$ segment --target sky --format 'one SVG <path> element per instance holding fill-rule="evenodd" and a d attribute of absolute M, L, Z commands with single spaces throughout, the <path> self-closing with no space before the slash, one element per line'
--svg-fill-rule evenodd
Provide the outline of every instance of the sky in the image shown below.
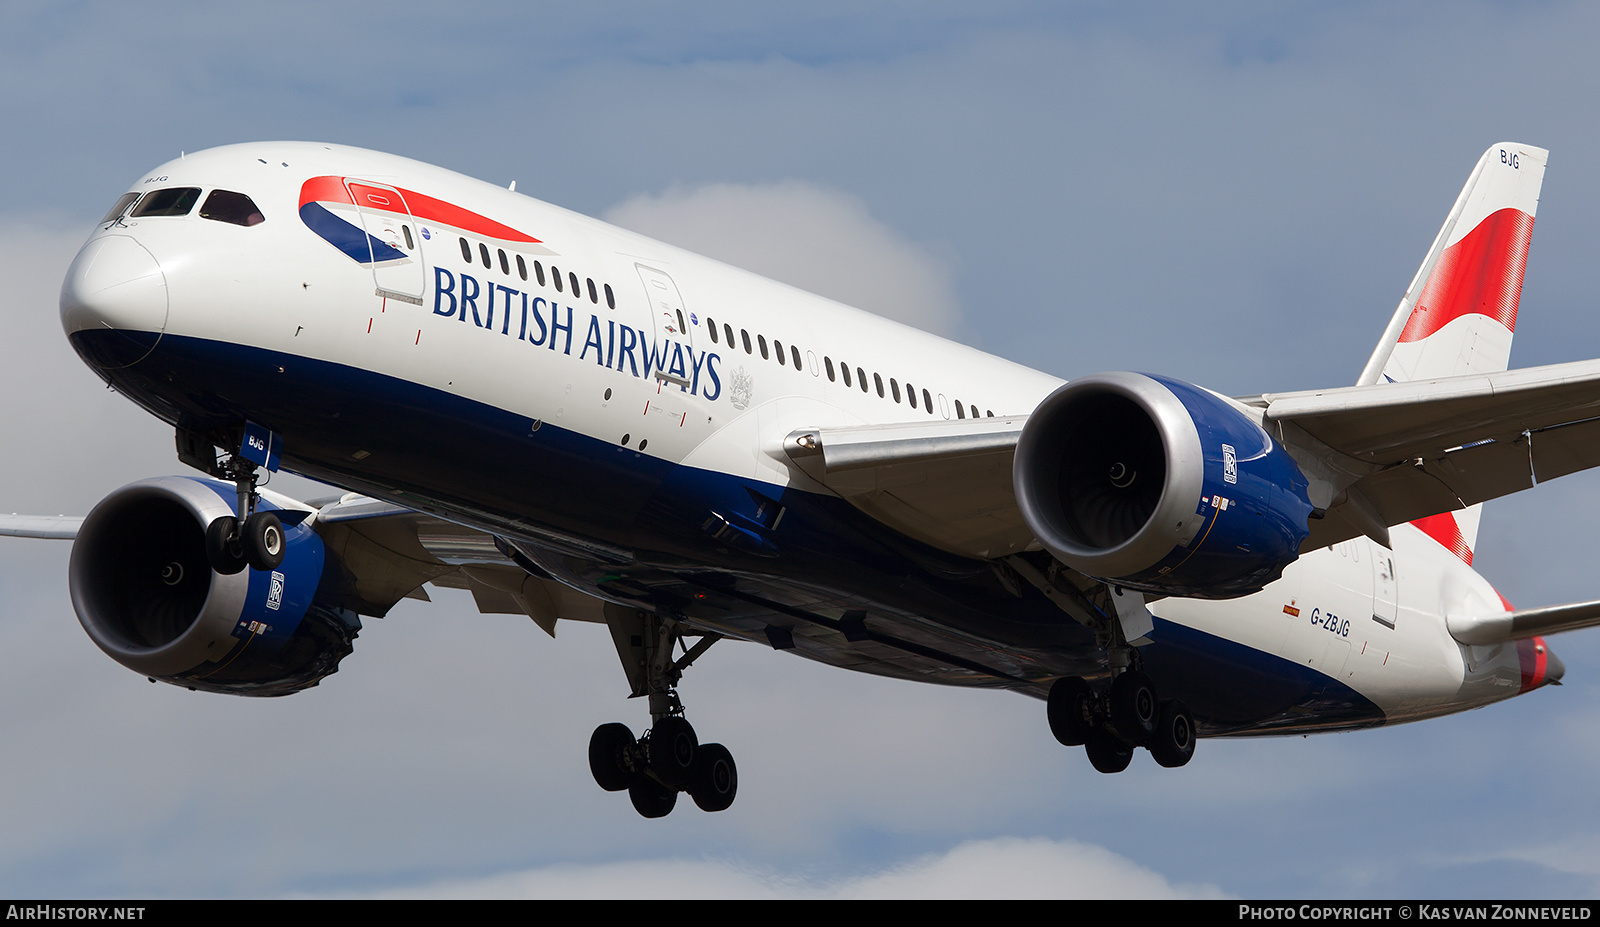
<path fill-rule="evenodd" d="M 313 139 L 392 151 L 506 185 L 963 341 L 1062 377 L 1119 369 L 1159 372 L 1236 395 L 1353 383 L 1478 155 L 1511 139 L 1551 149 L 1523 292 L 1514 366 L 1600 357 L 1595 211 L 1600 210 L 1599 8 L 1581 3 L 1124 4 L 1094 3 L 309 4 L 47 3 L 0 4 L 0 424 L 0 511 L 81 514 L 125 482 L 178 471 L 170 430 L 103 387 L 67 348 L 56 312 L 61 277 L 94 222 L 141 172 L 184 151 L 265 138 Z M 695 664 L 681 689 L 702 740 L 726 742 L 739 762 L 740 796 L 730 811 L 646 820 L 590 780 L 585 744 L 598 723 L 644 724 L 603 628 L 564 623 L 553 641 L 524 618 L 477 615 L 467 594 L 443 590 L 370 622 L 336 675 L 289 699 L 246 700 L 153 685 L 109 660 L 81 633 L 66 593 L 67 542 L 0 540 L 0 895 L 73 897 L 540 896 L 805 897 L 1550 897 L 1600 893 L 1600 631 L 1555 637 L 1567 683 L 1468 714 L 1390 729 L 1304 738 L 1205 740 L 1184 770 L 1162 770 L 1141 753 L 1126 773 L 1105 777 L 1050 737 L 1039 701 L 862 677 L 747 644 L 721 643 Z M 1600 476 L 1567 477 L 1487 507 L 1475 566 L 1519 607 L 1592 599 Z M 304 496 L 326 491 L 286 475 L 273 488 Z"/>

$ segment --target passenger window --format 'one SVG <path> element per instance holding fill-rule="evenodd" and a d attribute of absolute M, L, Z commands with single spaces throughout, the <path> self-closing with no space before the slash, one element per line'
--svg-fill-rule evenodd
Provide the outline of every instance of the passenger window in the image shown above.
<path fill-rule="evenodd" d="M 927 414 L 933 415 L 934 409 L 930 394 L 925 388 L 922 391 L 923 404 Z"/>
<path fill-rule="evenodd" d="M 250 198 L 244 194 L 219 189 L 211 192 L 207 197 L 199 212 L 201 217 L 236 225 L 248 227 L 256 225 L 264 221 L 264 217 Z"/>
<path fill-rule="evenodd" d="M 851 378 L 851 372 L 848 364 L 841 363 L 840 367 L 842 374 L 844 384 L 847 388 L 853 386 Z"/>
<path fill-rule="evenodd" d="M 718 330 L 714 321 L 708 317 L 707 320 L 707 328 L 712 341 L 715 344 L 719 342 Z"/>
<path fill-rule="evenodd" d="M 571 286 L 571 293 L 576 298 L 581 298 L 581 291 L 578 279 L 574 272 L 569 272 L 568 276 Z"/>
<path fill-rule="evenodd" d="M 885 397 L 885 391 L 881 375 L 875 372 L 873 377 L 877 393 L 881 399 Z"/>
<path fill-rule="evenodd" d="M 586 278 L 587 288 L 591 302 L 598 305 L 599 300 L 596 286 L 592 278 Z"/>
<path fill-rule="evenodd" d="M 131 205 L 139 199 L 140 193 L 134 192 L 123 195 L 101 221 L 101 224 L 109 223 L 121 217 Z"/>
<path fill-rule="evenodd" d="M 906 393 L 907 401 L 912 409 L 916 409 L 918 406 L 916 391 L 913 385 L 908 382 L 906 385 Z"/>
<path fill-rule="evenodd" d="M 901 403 L 901 397 L 899 385 L 895 379 L 891 377 L 889 382 L 893 399 L 896 403 Z"/>
<path fill-rule="evenodd" d="M 802 369 L 802 364 L 800 354 L 797 347 L 791 344 L 790 348 L 794 366 L 798 370 Z M 814 357 L 813 359 L 813 371 L 814 369 Z"/>
<path fill-rule="evenodd" d="M 464 238 L 459 238 L 461 252 L 464 260 L 470 263 L 473 259 L 471 249 L 468 241 Z"/>
<path fill-rule="evenodd" d="M 747 354 L 753 354 L 752 344 L 747 330 L 741 329 L 740 333 L 743 343 L 743 347 Z"/>
<path fill-rule="evenodd" d="M 199 198 L 199 188 L 167 188 L 148 193 L 132 212 L 133 217 L 187 216 Z"/>
<path fill-rule="evenodd" d="M 486 244 L 480 242 L 478 246 L 483 266 L 487 269 L 492 269 L 492 264 L 490 255 L 488 250 Z"/>
<path fill-rule="evenodd" d="M 498 258 L 503 273 L 509 276 L 510 272 L 509 262 L 506 254 L 503 249 L 498 249 Z"/>
<path fill-rule="evenodd" d="M 562 276 L 558 268 L 552 266 L 551 271 L 551 277 L 555 290 L 559 293 L 563 292 L 563 287 Z"/>
<path fill-rule="evenodd" d="M 408 225 L 403 225 L 402 229 L 406 243 L 406 247 L 408 251 L 415 249 L 415 243 Z"/>
<path fill-rule="evenodd" d="M 609 284 L 605 284 L 603 287 L 605 294 L 608 308 L 615 310 L 615 299 L 612 289 Z"/>
<path fill-rule="evenodd" d="M 962 401 L 956 399 L 954 403 L 958 419 L 964 419 L 965 417 Z"/>
<path fill-rule="evenodd" d="M 780 366 L 786 366 L 786 358 L 784 349 L 780 341 L 774 339 L 774 346 L 776 354 L 776 358 Z"/>
<path fill-rule="evenodd" d="M 546 285 L 545 273 L 541 262 L 535 260 L 534 265 L 534 270 L 537 283 L 541 287 Z"/>
<path fill-rule="evenodd" d="M 860 388 L 862 392 L 866 393 L 869 389 L 864 369 L 858 366 L 856 369 L 857 377 Z"/>
<path fill-rule="evenodd" d="M 528 279 L 527 267 L 523 256 L 519 253 L 516 257 L 516 263 L 520 279 L 524 281 Z"/>
<path fill-rule="evenodd" d="M 830 356 L 824 356 L 826 374 L 831 383 L 835 381 L 835 370 Z"/>
<path fill-rule="evenodd" d="M 758 334 L 757 341 L 763 359 L 770 359 L 768 346 L 764 336 Z"/>

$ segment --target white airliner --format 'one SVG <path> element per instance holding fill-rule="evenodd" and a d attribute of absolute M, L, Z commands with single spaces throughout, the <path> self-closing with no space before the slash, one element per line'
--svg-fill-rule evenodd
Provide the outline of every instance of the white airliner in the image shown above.
<path fill-rule="evenodd" d="M 1470 567 L 1481 502 L 1600 462 L 1600 361 L 1506 370 L 1546 151 L 1496 144 L 1478 163 L 1354 387 L 1231 398 L 1163 376 L 1112 372 L 1064 381 L 456 173 L 386 154 L 307 142 L 234 145 L 178 158 L 140 177 L 91 234 L 62 285 L 61 320 L 77 353 L 109 385 L 175 428 L 179 458 L 210 476 L 147 479 L 114 492 L 82 520 L 10 518 L 5 534 L 75 538 L 69 575 L 74 608 L 91 639 L 125 667 L 176 686 L 275 697 L 316 685 L 351 652 L 361 621 L 432 585 L 468 589 L 483 612 L 524 613 L 553 636 L 561 619 L 606 623 L 633 695 L 647 697 L 652 724 L 640 738 L 621 723 L 597 728 L 589 746 L 593 776 L 653 818 L 670 812 L 680 791 L 713 812 L 734 801 L 737 769 L 726 747 L 700 743 L 677 695 L 682 672 L 715 641 L 738 638 L 853 670 L 941 684 L 1007 688 L 1047 700 L 1049 729 L 1106 773 L 1122 770 L 1141 745 L 1163 766 L 1186 764 L 1199 737 L 1354 729 L 1460 712 L 1559 681 L 1564 668 L 1538 635 L 1600 623 L 1600 602 L 1515 611 Z M 257 488 L 257 476 L 281 466 L 351 492 L 305 504 Z"/>

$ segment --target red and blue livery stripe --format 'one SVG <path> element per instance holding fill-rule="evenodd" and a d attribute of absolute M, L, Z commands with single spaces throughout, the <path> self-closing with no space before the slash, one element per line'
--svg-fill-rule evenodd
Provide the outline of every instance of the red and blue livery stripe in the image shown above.
<path fill-rule="evenodd" d="M 334 211 L 342 207 L 356 207 L 359 211 L 391 214 L 399 219 L 450 227 L 479 237 L 499 241 L 514 247 L 541 244 L 540 240 L 475 212 L 437 198 L 403 188 L 383 186 L 350 178 L 327 175 L 310 178 L 302 186 L 298 208 L 301 219 L 311 230 L 355 261 L 365 265 L 407 258 L 406 254 L 371 235 L 358 224 L 345 219 Z"/>

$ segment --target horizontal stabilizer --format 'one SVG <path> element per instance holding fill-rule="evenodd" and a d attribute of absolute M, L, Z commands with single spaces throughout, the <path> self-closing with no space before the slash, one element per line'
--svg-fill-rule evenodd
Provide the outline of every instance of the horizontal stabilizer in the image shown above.
<path fill-rule="evenodd" d="M 1600 600 L 1563 605 L 1510 611 L 1487 616 L 1459 617 L 1449 615 L 1447 622 L 1450 633 L 1460 643 L 1472 645 L 1491 645 L 1600 625 Z"/>

